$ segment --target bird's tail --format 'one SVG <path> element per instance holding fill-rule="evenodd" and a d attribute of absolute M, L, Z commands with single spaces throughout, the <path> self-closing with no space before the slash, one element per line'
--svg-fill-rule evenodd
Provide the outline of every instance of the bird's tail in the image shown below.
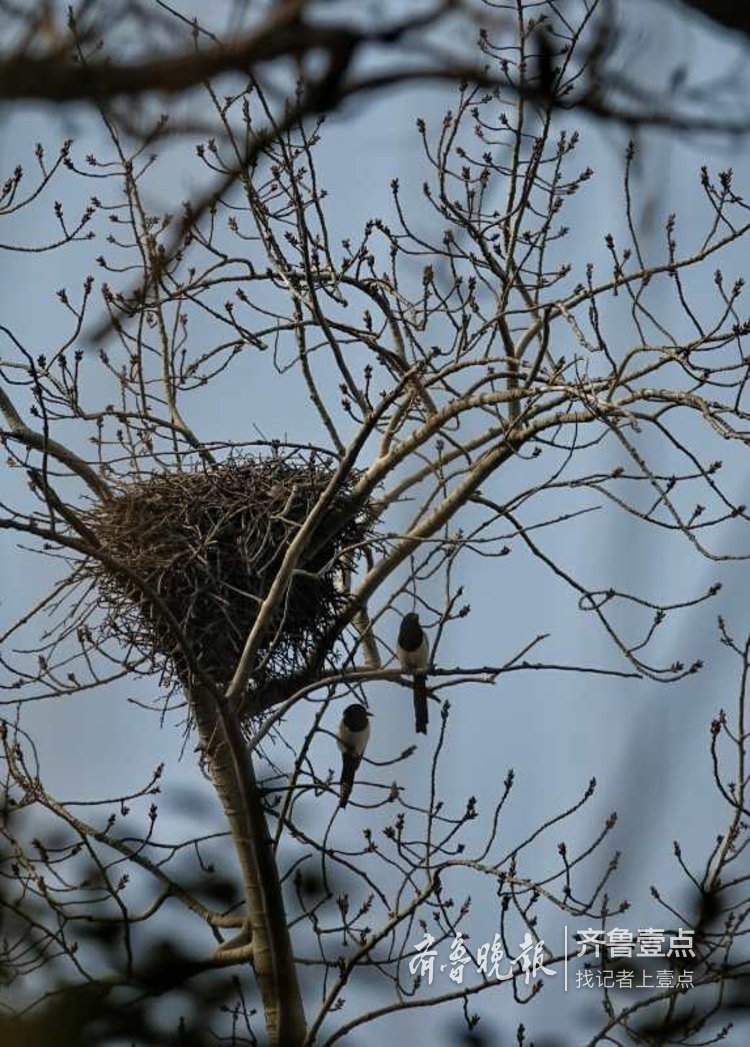
<path fill-rule="evenodd" d="M 417 733 L 427 734 L 428 708 L 426 675 L 422 674 L 414 674 L 413 690 L 415 721 L 415 729 Z"/>
<path fill-rule="evenodd" d="M 360 760 L 350 753 L 344 752 L 342 755 L 342 770 L 340 782 L 340 797 L 339 804 L 340 808 L 346 807 L 348 801 L 353 787 L 356 770 L 357 770 Z"/>

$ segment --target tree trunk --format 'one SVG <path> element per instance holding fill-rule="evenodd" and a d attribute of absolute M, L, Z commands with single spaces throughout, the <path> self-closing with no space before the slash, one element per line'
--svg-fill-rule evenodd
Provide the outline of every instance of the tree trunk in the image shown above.
<path fill-rule="evenodd" d="M 246 927 L 252 940 L 254 970 L 263 1003 L 268 1041 L 271 1047 L 296 1047 L 304 1042 L 306 1030 L 305 1017 L 289 934 L 273 844 L 267 825 L 251 756 L 246 751 L 244 740 L 235 715 L 230 709 L 220 707 L 219 702 L 205 687 L 195 684 L 187 690 L 212 779 L 227 818 L 241 867 L 246 905 Z"/>

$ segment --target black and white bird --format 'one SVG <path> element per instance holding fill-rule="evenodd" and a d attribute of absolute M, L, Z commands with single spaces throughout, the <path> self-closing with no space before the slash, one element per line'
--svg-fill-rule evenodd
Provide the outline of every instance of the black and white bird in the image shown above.
<path fill-rule="evenodd" d="M 426 673 L 429 663 L 429 643 L 415 612 L 404 614 L 399 631 L 397 645 L 397 655 L 403 670 L 412 673 L 414 677 L 413 690 L 416 733 L 427 733 L 428 711 Z"/>
<path fill-rule="evenodd" d="M 346 806 L 353 787 L 355 775 L 362 758 L 370 736 L 370 727 L 369 718 L 371 714 L 360 703 L 353 703 L 345 709 L 337 730 L 337 743 L 342 755 L 342 769 L 340 783 L 340 796 L 339 805 L 342 809 Z"/>

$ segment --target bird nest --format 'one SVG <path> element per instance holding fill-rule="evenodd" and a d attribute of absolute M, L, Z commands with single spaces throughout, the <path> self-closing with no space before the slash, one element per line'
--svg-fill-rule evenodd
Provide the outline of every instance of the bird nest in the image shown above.
<path fill-rule="evenodd" d="M 289 546 L 331 478 L 332 468 L 319 455 L 295 453 L 243 458 L 188 471 L 159 474 L 124 486 L 116 497 L 95 507 L 87 519 L 110 562 L 90 561 L 105 616 L 104 630 L 150 657 L 172 683 L 184 685 L 188 677 L 184 646 L 188 646 L 193 663 L 218 686 L 226 687 L 232 677 L 247 637 Z M 272 680 L 282 695 L 284 682 L 298 681 L 315 650 L 317 667 L 329 659 L 344 598 L 340 588 L 341 570 L 351 570 L 371 524 L 367 510 L 354 501 L 350 483 L 342 485 L 298 563 L 287 590 L 260 641 L 251 676 L 256 689 Z M 187 644 L 180 644 L 176 622 Z"/>

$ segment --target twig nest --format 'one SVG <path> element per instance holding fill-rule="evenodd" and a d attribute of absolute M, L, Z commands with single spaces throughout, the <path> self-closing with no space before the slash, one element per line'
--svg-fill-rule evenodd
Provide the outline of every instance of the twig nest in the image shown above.
<path fill-rule="evenodd" d="M 219 686 L 226 686 L 233 674 L 246 639 L 289 546 L 332 476 L 332 467 L 320 454 L 295 452 L 233 459 L 218 465 L 162 474 L 123 486 L 118 496 L 92 510 L 87 521 L 105 550 L 126 572 L 92 559 L 87 567 L 97 584 L 107 632 L 148 655 L 172 684 L 185 683 L 187 664 L 174 627 L 163 609 L 168 608 L 184 635 L 196 665 Z M 273 620 L 262 639 L 252 677 L 255 688 L 273 680 L 276 687 L 299 676 L 315 650 L 317 666 L 330 659 L 331 650 L 319 650 L 327 637 L 329 649 L 344 598 L 340 586 L 342 572 L 352 569 L 370 525 L 367 509 L 353 502 L 350 482 L 341 487 L 301 559 Z"/>

